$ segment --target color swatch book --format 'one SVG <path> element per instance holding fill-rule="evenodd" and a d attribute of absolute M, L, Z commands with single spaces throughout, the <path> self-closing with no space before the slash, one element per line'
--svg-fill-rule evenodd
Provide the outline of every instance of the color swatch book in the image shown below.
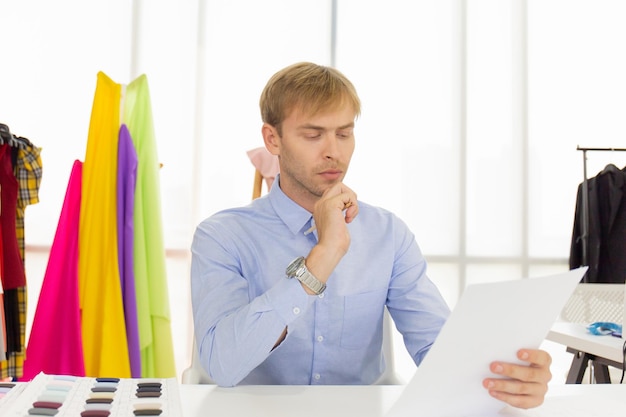
<path fill-rule="evenodd" d="M 8 392 L 0 401 L 0 415 L 4 417 L 44 416 L 73 417 L 106 417 L 111 416 L 122 417 L 147 416 L 178 417 L 182 416 L 178 383 L 175 378 L 162 379 L 154 378 L 145 379 L 76 377 L 63 375 L 49 375 L 40 373 L 29 383 L 19 384 Z"/>

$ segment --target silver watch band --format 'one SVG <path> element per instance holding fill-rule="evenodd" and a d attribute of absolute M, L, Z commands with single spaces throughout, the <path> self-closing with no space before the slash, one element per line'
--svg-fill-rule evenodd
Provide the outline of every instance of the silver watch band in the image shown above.
<path fill-rule="evenodd" d="M 288 278 L 296 278 L 303 284 L 317 295 L 319 295 L 324 292 L 326 288 L 326 284 L 318 280 L 307 268 L 305 262 L 306 260 L 302 255 L 293 260 L 286 269 L 286 274 Z"/>
<path fill-rule="evenodd" d="M 301 276 L 297 277 L 301 282 L 317 295 L 319 295 L 325 291 L 326 287 L 325 283 L 321 282 L 310 273 L 308 269 L 304 265 L 304 271 Z"/>

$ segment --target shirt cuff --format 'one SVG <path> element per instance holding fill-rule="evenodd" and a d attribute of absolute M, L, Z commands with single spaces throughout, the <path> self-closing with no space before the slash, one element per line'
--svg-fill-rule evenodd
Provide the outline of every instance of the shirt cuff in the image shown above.
<path fill-rule="evenodd" d="M 288 325 L 305 313 L 314 302 L 316 297 L 306 293 L 300 282 L 296 279 L 283 279 L 266 292 L 268 305 L 272 307 L 283 321 L 285 325 Z"/>

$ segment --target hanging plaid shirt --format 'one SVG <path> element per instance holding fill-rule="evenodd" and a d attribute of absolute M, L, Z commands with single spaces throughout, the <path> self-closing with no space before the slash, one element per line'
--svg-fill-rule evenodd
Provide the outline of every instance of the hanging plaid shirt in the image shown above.
<path fill-rule="evenodd" d="M 14 171 L 18 184 L 18 193 L 16 215 L 16 234 L 21 257 L 25 259 L 25 235 L 24 218 L 26 205 L 34 204 L 39 202 L 38 193 L 42 176 L 41 148 L 36 147 L 25 138 L 20 138 L 27 146 L 23 148 L 15 148 Z M 27 306 L 27 294 L 26 287 L 20 287 L 15 289 L 11 302 L 17 303 L 17 311 L 19 315 L 19 331 L 20 335 L 19 346 L 19 351 L 10 353 L 8 359 L 0 362 L 0 378 L 11 378 L 16 379 L 22 376 L 23 370 Z"/>

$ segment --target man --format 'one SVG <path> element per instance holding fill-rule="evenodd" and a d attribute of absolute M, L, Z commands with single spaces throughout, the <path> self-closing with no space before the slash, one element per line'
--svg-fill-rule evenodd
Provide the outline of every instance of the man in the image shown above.
<path fill-rule="evenodd" d="M 358 200 L 355 192 L 343 183 L 355 145 L 354 126 L 360 111 L 360 101 L 351 82 L 335 69 L 308 63 L 298 63 L 281 70 L 270 79 L 261 96 L 262 133 L 266 148 L 279 159 L 280 172 L 269 193 L 245 207 L 222 211 L 203 221 L 197 228 L 192 246 L 191 282 L 195 329 L 200 359 L 209 374 L 219 385 L 232 386 L 239 384 L 373 384 L 380 377 L 385 367 L 381 352 L 383 311 L 386 305 L 398 330 L 403 334 L 406 347 L 417 365 L 423 360 L 449 314 L 449 309 L 435 286 L 426 275 L 426 264 L 413 235 L 402 221 L 391 213 Z M 528 408 L 542 403 L 550 377 L 550 357 L 545 351 L 522 349 L 518 355 L 528 366 L 494 362 L 490 369 L 496 376 L 481 381 L 491 395 L 514 406 Z"/>

